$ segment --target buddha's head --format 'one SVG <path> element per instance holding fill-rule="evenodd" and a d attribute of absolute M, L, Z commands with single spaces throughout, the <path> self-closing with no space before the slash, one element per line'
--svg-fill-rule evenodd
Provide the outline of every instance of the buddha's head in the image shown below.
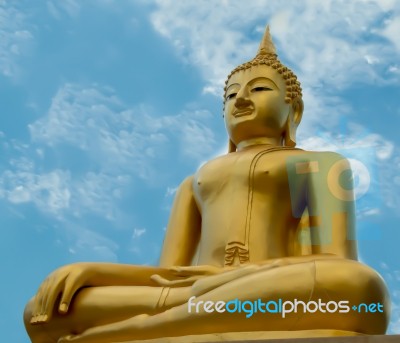
<path fill-rule="evenodd" d="M 300 84 L 292 71 L 281 63 L 277 58 L 276 50 L 273 44 L 268 27 L 267 27 L 256 57 L 252 60 L 236 67 L 229 75 L 226 82 L 224 98 L 224 114 L 225 122 L 230 139 L 230 151 L 235 151 L 238 144 L 245 140 L 265 137 L 270 138 L 278 144 L 292 147 L 296 145 L 296 130 L 301 120 L 303 108 L 302 94 Z"/>

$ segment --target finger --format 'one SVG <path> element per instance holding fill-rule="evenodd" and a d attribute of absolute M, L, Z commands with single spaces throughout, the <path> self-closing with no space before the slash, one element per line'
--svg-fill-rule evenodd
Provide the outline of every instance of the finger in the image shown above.
<path fill-rule="evenodd" d="M 158 284 L 158 285 L 163 286 L 169 286 L 175 284 L 174 282 L 176 281 L 185 280 L 188 278 L 186 276 L 185 279 L 178 279 L 170 280 L 163 277 L 158 274 L 155 274 L 151 276 L 150 279 Z M 184 276 L 178 276 L 182 278 Z"/>
<path fill-rule="evenodd" d="M 42 323 L 47 321 L 46 309 L 46 305 L 49 294 L 49 290 L 51 287 L 51 280 L 52 279 L 48 278 L 43 285 L 42 292 L 41 308 L 38 322 Z"/>
<path fill-rule="evenodd" d="M 40 291 L 40 300 L 37 304 L 41 306 L 40 312 L 37 316 L 36 314 L 35 321 L 34 319 L 35 324 L 39 324 L 47 322 L 49 319 L 49 313 L 50 315 L 53 308 L 52 306 L 50 309 L 50 311 L 48 310 L 49 306 L 49 300 L 53 296 L 57 297 L 60 292 L 55 290 L 55 286 L 54 282 L 56 281 L 56 277 L 50 277 L 46 279 L 46 280 L 42 285 Z"/>
<path fill-rule="evenodd" d="M 167 286 L 174 287 L 181 287 L 190 286 L 196 281 L 202 278 L 201 276 L 192 276 L 187 278 L 178 280 L 169 280 L 169 281 Z"/>
<path fill-rule="evenodd" d="M 74 336 L 69 335 L 67 336 L 62 337 L 56 342 L 59 343 L 64 343 L 71 342 L 71 340 L 70 339 Z"/>
<path fill-rule="evenodd" d="M 192 275 L 192 274 L 186 272 L 178 271 L 174 272 L 172 272 L 172 277 L 173 279 L 180 278 L 185 278 Z"/>
<path fill-rule="evenodd" d="M 64 289 L 63 289 L 59 307 L 58 310 L 60 314 L 66 314 L 68 311 L 72 298 L 80 286 L 79 279 L 69 274 L 65 280 Z"/>
<path fill-rule="evenodd" d="M 67 343 L 72 342 L 79 343 L 85 342 L 81 340 L 81 335 L 69 335 L 60 338 L 57 343 Z"/>
<path fill-rule="evenodd" d="M 201 275 L 202 275 L 208 272 L 208 269 L 204 267 L 198 266 L 185 266 L 181 267 L 174 267 L 170 270 L 176 273 L 176 275 L 182 276 Z"/>
<path fill-rule="evenodd" d="M 33 308 L 32 315 L 30 322 L 32 324 L 36 324 L 39 315 L 38 306 L 40 300 L 39 296 L 40 296 L 38 292 L 36 295 L 35 295 Z"/>
<path fill-rule="evenodd" d="M 168 280 L 162 277 L 157 274 L 151 275 L 151 279 L 157 283 L 161 286 L 166 287 L 171 287 L 173 286 L 178 287 L 182 287 L 186 286 L 191 285 L 197 280 L 201 277 L 197 276 L 189 277 L 188 278 L 179 280 Z"/>
<path fill-rule="evenodd" d="M 174 277 L 184 277 L 191 276 L 197 274 L 195 271 L 187 269 L 183 269 L 182 267 L 171 267 L 173 268 L 169 268 L 170 272 L 172 273 Z"/>
<path fill-rule="evenodd" d="M 65 278 L 57 280 L 53 280 L 53 281 L 47 292 L 48 293 L 46 301 L 44 315 L 46 316 L 45 321 L 46 322 L 50 321 L 53 315 L 54 309 L 56 305 L 56 301 L 60 294 L 62 290 L 65 279 Z"/>
<path fill-rule="evenodd" d="M 170 280 L 167 279 L 157 274 L 155 274 L 151 276 L 150 279 L 155 282 L 159 285 L 161 286 L 165 286 L 169 285 Z"/>
<path fill-rule="evenodd" d="M 35 297 L 34 305 L 33 316 L 32 314 L 31 324 L 34 324 L 39 323 L 40 319 L 41 312 L 42 308 L 43 297 L 45 296 L 44 289 L 44 285 L 48 282 L 48 278 L 44 280 L 40 286 L 37 293 Z"/>

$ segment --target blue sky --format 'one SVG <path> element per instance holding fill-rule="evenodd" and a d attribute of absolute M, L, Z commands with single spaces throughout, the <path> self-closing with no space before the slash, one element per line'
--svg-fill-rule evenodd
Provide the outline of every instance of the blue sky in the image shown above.
<path fill-rule="evenodd" d="M 400 3 L 394 0 L 336 1 L 191 1 L 128 1 L 118 0 L 12 1 L 0 0 L 0 212 L 2 272 L 0 325 L 9 329 L 1 338 L 8 342 L 28 342 L 21 320 L 24 305 L 48 273 L 62 265 L 78 261 L 106 261 L 156 265 L 175 190 L 184 177 L 194 172 L 202 162 L 225 152 L 227 139 L 222 120 L 222 90 L 224 79 L 232 68 L 254 56 L 265 25 L 269 23 L 281 60 L 296 72 L 304 89 L 305 112 L 298 134 L 299 148 L 338 151 L 352 160 L 356 182 L 359 248 L 361 260 L 379 271 L 389 286 L 393 303 L 390 333 L 400 333 L 400 260 L 399 256 L 400 186 L 400 105 Z"/>

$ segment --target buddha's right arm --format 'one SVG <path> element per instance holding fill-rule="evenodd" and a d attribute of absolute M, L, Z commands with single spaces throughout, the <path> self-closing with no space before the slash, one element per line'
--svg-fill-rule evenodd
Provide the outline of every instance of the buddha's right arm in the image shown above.
<path fill-rule="evenodd" d="M 38 324 L 49 321 L 54 306 L 58 306 L 59 313 L 66 313 L 68 309 L 73 296 L 80 288 L 90 286 L 160 286 L 151 276 L 156 275 L 166 279 L 175 279 L 177 274 L 168 267 L 187 265 L 191 263 L 200 235 L 201 217 L 194 199 L 192 188 L 193 177 L 189 177 L 183 181 L 176 195 L 165 239 L 159 267 L 108 263 L 76 263 L 59 268 L 47 277 L 40 287 L 35 298 L 35 307 L 33 314 L 32 323 Z M 56 305 L 57 299 L 61 293 L 61 301 Z"/>
<path fill-rule="evenodd" d="M 199 242 L 201 229 L 201 215 L 194 197 L 193 186 L 193 176 L 190 176 L 182 182 L 176 194 L 169 221 L 167 228 L 160 260 L 160 267 L 185 266 L 191 265 Z"/>
<path fill-rule="evenodd" d="M 162 276 L 169 278 L 173 275 L 169 269 L 149 266 L 138 266 L 125 264 L 103 263 L 77 263 L 69 265 L 63 266 L 52 273 L 43 281 L 35 297 L 34 307 L 31 322 L 33 324 L 41 324 L 49 321 L 56 306 L 59 313 L 63 314 L 67 313 L 73 297 L 80 288 L 91 286 L 139 286 L 143 285 L 148 286 L 157 286 L 159 285 L 150 278 L 154 274 L 164 275 Z"/>
<path fill-rule="evenodd" d="M 193 175 L 184 180 L 177 191 L 171 213 L 167 229 L 160 260 L 160 267 L 117 264 L 109 263 L 99 263 L 83 264 L 92 266 L 89 269 L 93 275 L 90 278 L 90 285 L 97 286 L 120 285 L 139 285 L 156 286 L 157 284 L 150 277 L 156 273 L 162 277 L 172 278 L 175 276 L 169 267 L 190 265 L 192 260 L 200 237 L 201 217 L 194 198 L 192 185 L 193 179 Z"/>

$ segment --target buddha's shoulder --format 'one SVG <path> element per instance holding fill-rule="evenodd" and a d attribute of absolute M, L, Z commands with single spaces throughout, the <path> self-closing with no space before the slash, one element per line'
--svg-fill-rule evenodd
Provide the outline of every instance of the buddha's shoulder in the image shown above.
<path fill-rule="evenodd" d="M 330 167 L 337 162 L 341 161 L 346 163 L 347 161 L 343 156 L 335 152 L 323 151 L 311 151 L 295 148 L 286 148 L 269 151 L 265 157 L 268 159 L 273 158 L 280 166 L 283 162 L 284 165 L 296 164 L 301 163 L 313 165 L 317 165 L 321 167 L 326 166 Z M 201 165 L 198 171 L 203 172 L 222 168 L 226 168 L 238 163 L 238 161 L 244 162 L 252 160 L 257 154 L 254 152 L 245 154 L 239 153 L 233 153 L 222 155 L 208 161 Z"/>
<path fill-rule="evenodd" d="M 330 161 L 336 161 L 345 159 L 345 157 L 340 154 L 336 152 L 328 151 L 312 151 L 306 150 L 299 148 L 294 148 L 292 149 L 285 150 L 283 151 L 287 156 L 291 155 L 296 156 L 301 156 L 305 158 L 307 158 L 311 160 L 314 159 Z"/>
<path fill-rule="evenodd" d="M 282 148 L 284 149 L 279 149 L 268 151 L 266 156 L 272 156 L 270 157 L 277 160 L 281 159 L 286 161 L 286 162 L 292 158 L 294 162 L 295 161 L 301 161 L 305 162 L 310 161 L 317 161 L 321 163 L 330 163 L 342 160 L 345 160 L 345 157 L 335 152 L 323 151 L 308 151 L 303 149 L 297 148 Z M 257 151 L 250 151 L 246 154 L 240 153 L 231 153 L 219 156 L 216 157 L 202 164 L 199 169 L 211 167 L 216 167 L 222 164 L 223 165 L 229 164 L 229 162 L 236 163 L 239 157 L 244 160 L 249 158 L 251 159 L 257 156 Z"/>
<path fill-rule="evenodd" d="M 311 160 L 317 160 L 321 162 L 335 162 L 345 160 L 347 159 L 342 155 L 336 152 L 326 151 L 308 151 L 299 149 L 301 152 Z"/>
<path fill-rule="evenodd" d="M 200 165 L 199 169 L 217 166 L 223 164 L 221 165 L 225 165 L 231 161 L 233 161 L 237 159 L 236 157 L 236 153 L 227 153 L 229 154 L 225 154 L 217 156 L 207 161 Z"/>
<path fill-rule="evenodd" d="M 329 168 L 334 165 L 339 164 L 343 166 L 348 166 L 349 164 L 348 160 L 344 156 L 340 154 L 335 152 L 325 151 L 310 151 L 299 149 L 295 149 L 291 150 L 286 150 L 283 155 L 285 159 L 286 164 L 295 164 L 296 166 L 307 165 L 309 169 L 324 169 L 324 167 Z"/>

